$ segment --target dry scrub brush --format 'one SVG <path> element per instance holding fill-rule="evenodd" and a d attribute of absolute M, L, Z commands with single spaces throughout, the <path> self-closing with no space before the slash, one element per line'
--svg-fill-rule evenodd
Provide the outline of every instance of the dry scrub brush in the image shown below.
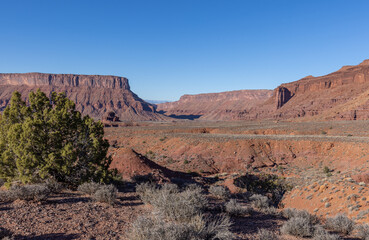
<path fill-rule="evenodd" d="M 320 225 L 316 225 L 314 231 L 314 235 L 313 240 L 337 240 L 341 239 L 338 235 L 332 234 L 331 234 Z"/>
<path fill-rule="evenodd" d="M 288 220 L 288 221 L 284 223 L 280 231 L 284 234 L 296 236 L 301 237 L 309 237 L 313 236 L 314 232 L 314 227 L 309 220 L 309 219 L 301 217 L 293 217 Z"/>
<path fill-rule="evenodd" d="M 293 208 L 287 208 L 283 210 L 282 214 L 285 218 L 290 219 L 290 218 L 299 217 L 308 219 L 311 224 L 316 224 L 319 222 L 318 218 L 314 215 L 311 214 L 305 210 L 300 210 Z"/>
<path fill-rule="evenodd" d="M 249 207 L 244 207 L 234 199 L 231 199 L 230 201 L 225 204 L 225 209 L 226 213 L 227 213 L 232 216 L 239 216 L 248 215 L 252 213 L 252 209 Z"/>
<path fill-rule="evenodd" d="M 213 217 L 210 215 L 204 215 L 203 211 L 208 204 L 208 200 L 204 195 L 201 187 L 194 185 L 189 186 L 182 191 L 175 184 L 165 184 L 160 187 L 152 184 L 145 183 L 137 185 L 136 190 L 142 200 L 145 204 L 149 204 L 153 206 L 153 211 L 151 215 L 147 216 L 140 216 L 132 225 L 128 235 L 128 239 L 133 240 L 224 240 L 233 239 L 233 235 L 230 231 L 231 222 L 229 217 L 224 215 Z"/>
<path fill-rule="evenodd" d="M 251 202 L 253 207 L 254 207 L 261 210 L 262 209 L 267 208 L 271 205 L 270 204 L 268 197 L 264 196 L 260 194 L 253 194 L 249 199 Z"/>
<path fill-rule="evenodd" d="M 258 232 L 256 236 L 255 235 L 255 240 L 278 240 L 280 239 L 279 235 L 278 235 L 274 232 L 269 230 L 263 229 L 258 229 Z"/>
<path fill-rule="evenodd" d="M 94 201 L 100 202 L 104 202 L 109 204 L 113 204 L 115 201 L 117 197 L 117 192 L 118 192 L 117 188 L 113 185 L 108 185 L 91 182 L 87 183 L 84 183 L 79 186 L 78 187 L 78 191 L 82 192 L 91 196 Z"/>
<path fill-rule="evenodd" d="M 231 194 L 230 193 L 229 189 L 223 186 L 217 186 L 213 185 L 209 187 L 209 193 L 213 195 L 215 197 L 219 199 L 226 200 L 228 200 L 229 199 Z"/>
<path fill-rule="evenodd" d="M 355 226 L 355 222 L 343 214 L 337 214 L 335 217 L 331 218 L 327 218 L 326 225 L 327 228 L 332 230 L 335 231 L 348 235 L 354 230 Z"/>
<path fill-rule="evenodd" d="M 289 219 L 287 222 L 285 222 L 281 229 L 281 233 L 285 234 L 302 237 L 309 237 L 313 236 L 315 231 L 315 226 L 313 225 L 318 223 L 318 219 L 313 215 L 304 210 L 299 210 L 292 208 L 288 208 L 283 211 L 283 216 Z"/>
<path fill-rule="evenodd" d="M 233 235 L 229 230 L 231 223 L 229 218 L 224 216 L 220 216 L 217 218 L 212 220 L 201 215 L 197 215 L 189 221 L 185 223 L 171 221 L 167 221 L 159 217 L 151 216 L 139 216 L 132 225 L 128 233 L 128 239 L 133 240 L 208 240 L 228 240 L 233 239 Z"/>
<path fill-rule="evenodd" d="M 363 225 L 359 225 L 356 227 L 357 237 L 358 237 L 363 240 L 369 240 L 369 225 L 367 224 L 361 224 Z"/>
<path fill-rule="evenodd" d="M 136 190 L 143 202 L 147 204 L 151 204 L 154 208 L 154 213 L 172 221 L 187 221 L 200 212 L 208 205 L 208 201 L 206 197 L 202 194 L 202 187 L 192 186 L 188 187 L 183 191 L 179 191 L 178 185 L 170 184 L 165 184 L 160 188 L 150 184 L 144 183 L 137 186 Z"/>
<path fill-rule="evenodd" d="M 0 201 L 4 202 L 11 201 L 19 200 L 32 201 L 41 201 L 46 200 L 51 192 L 47 185 L 43 184 L 31 184 L 33 185 L 29 185 L 19 186 L 17 185 L 10 187 L 10 190 L 0 191 Z"/>

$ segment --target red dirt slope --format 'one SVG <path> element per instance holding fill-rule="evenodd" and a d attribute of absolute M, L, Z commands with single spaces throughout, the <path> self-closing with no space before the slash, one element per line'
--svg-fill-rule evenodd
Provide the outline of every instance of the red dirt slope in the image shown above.
<path fill-rule="evenodd" d="M 178 177 L 178 174 L 166 168 L 159 165 L 140 154 L 129 148 L 120 148 L 110 152 L 112 153 L 113 161 L 110 167 L 113 169 L 116 168 L 123 178 L 128 179 L 138 175 L 142 176 L 151 174 L 156 180 L 161 181 L 170 181 L 170 178 Z"/>

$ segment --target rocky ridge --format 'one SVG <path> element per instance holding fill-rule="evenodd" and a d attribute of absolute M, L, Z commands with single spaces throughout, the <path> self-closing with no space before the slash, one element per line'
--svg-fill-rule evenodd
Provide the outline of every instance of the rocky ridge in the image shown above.
<path fill-rule="evenodd" d="M 319 77 L 308 76 L 297 81 L 283 84 L 278 87 L 274 90 L 273 98 L 274 102 L 269 100 L 263 107 L 264 110 L 268 108 L 274 110 L 263 116 L 267 118 L 280 118 L 284 119 L 305 117 L 307 120 L 312 117 L 323 120 L 334 119 L 344 119 L 348 120 L 365 119 L 369 119 L 369 103 L 366 98 L 369 88 L 369 60 L 365 60 L 361 64 L 354 66 L 345 66 L 335 72 Z M 274 105 L 272 108 L 270 105 Z"/>
<path fill-rule="evenodd" d="M 311 118 L 319 120 L 329 120 L 333 119 L 346 120 L 369 119 L 369 102 L 367 98 L 369 91 L 369 60 L 365 60 L 361 64 L 353 66 L 345 66 L 335 72 L 319 77 L 308 76 L 297 81 L 282 84 L 273 90 L 246 90 L 218 93 L 191 95 L 183 95 L 178 102 L 158 104 L 158 109 L 167 115 L 179 115 L 184 118 L 189 115 L 194 116 L 202 120 L 245 120 L 268 119 L 294 119 L 311 120 Z"/>
<path fill-rule="evenodd" d="M 202 120 L 234 120 L 238 112 L 243 111 L 249 111 L 266 101 L 266 100 L 272 96 L 273 92 L 272 90 L 240 90 L 236 91 L 232 91 L 216 93 L 212 93 L 192 95 L 183 95 L 179 101 L 159 104 L 157 105 L 157 109 L 169 116 L 186 118 L 186 116 L 191 116 L 194 118 L 199 118 Z"/>

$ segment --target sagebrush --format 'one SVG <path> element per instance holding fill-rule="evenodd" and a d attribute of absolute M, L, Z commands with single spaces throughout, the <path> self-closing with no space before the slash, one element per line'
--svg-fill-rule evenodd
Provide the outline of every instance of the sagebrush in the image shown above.
<path fill-rule="evenodd" d="M 177 185 L 173 184 L 164 184 L 161 188 L 147 183 L 144 183 L 137 186 L 136 189 L 137 192 L 144 203 L 151 204 L 154 208 L 154 212 L 159 215 L 162 215 L 163 217 L 173 221 L 188 221 L 192 217 L 196 215 L 203 209 L 207 206 L 208 202 L 206 198 L 202 193 L 202 188 L 195 186 L 191 186 L 182 191 L 180 191 Z"/>
<path fill-rule="evenodd" d="M 327 228 L 328 228 L 335 231 L 348 235 L 354 230 L 355 226 L 355 222 L 349 218 L 344 214 L 337 214 L 335 217 L 331 218 L 327 218 L 326 223 Z"/>

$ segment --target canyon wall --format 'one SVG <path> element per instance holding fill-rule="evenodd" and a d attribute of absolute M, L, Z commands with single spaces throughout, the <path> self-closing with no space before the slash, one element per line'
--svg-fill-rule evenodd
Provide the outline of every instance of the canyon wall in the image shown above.
<path fill-rule="evenodd" d="M 181 116 L 183 118 L 190 116 L 198 118 L 201 120 L 237 120 L 274 119 L 325 120 L 340 119 L 344 120 L 369 119 L 369 102 L 367 97 L 369 94 L 369 60 L 365 60 L 361 64 L 354 66 L 345 66 L 337 71 L 327 75 L 318 77 L 308 76 L 297 81 L 283 84 L 273 90 L 246 90 L 218 93 L 191 95 L 184 95 L 177 102 L 158 104 L 158 109 L 167 115 Z"/>
<path fill-rule="evenodd" d="M 309 76 L 297 81 L 283 84 L 274 90 L 273 101 L 269 100 L 259 111 L 264 111 L 265 114 L 259 115 L 263 118 L 279 118 L 283 119 L 304 117 L 306 120 L 311 118 L 324 120 L 331 119 L 344 119 L 348 120 L 363 119 L 369 119 L 369 104 L 367 97 L 369 89 L 369 60 L 366 60 L 360 64 L 355 66 L 345 66 L 337 71 L 327 75 L 318 77 Z M 270 106 L 274 104 L 274 109 Z"/>

